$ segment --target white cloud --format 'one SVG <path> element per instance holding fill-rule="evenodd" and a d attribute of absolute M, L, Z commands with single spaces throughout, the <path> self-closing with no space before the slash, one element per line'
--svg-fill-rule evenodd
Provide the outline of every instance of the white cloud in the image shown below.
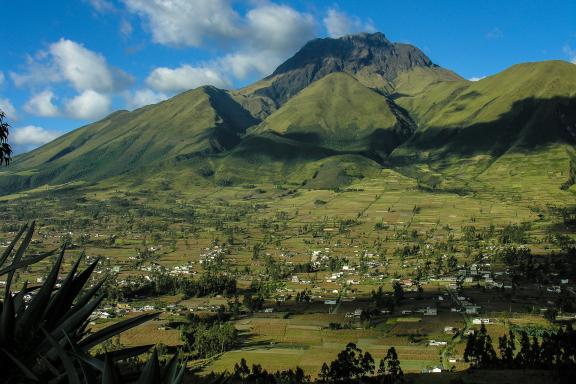
<path fill-rule="evenodd" d="M 53 104 L 53 100 L 55 96 L 53 92 L 49 90 L 45 90 L 32 96 L 28 102 L 24 105 L 24 110 L 35 115 L 46 117 L 53 117 L 59 115 L 59 111 L 57 107 Z"/>
<path fill-rule="evenodd" d="M 485 78 L 487 76 L 482 76 L 478 77 L 473 77 L 468 79 L 469 81 L 476 82 L 481 80 Z"/>
<path fill-rule="evenodd" d="M 251 10 L 247 13 L 246 18 L 248 25 L 247 31 L 249 38 L 249 43 L 253 48 L 269 50 L 279 52 L 283 52 L 295 50 L 301 47 L 302 43 L 314 37 L 315 31 L 315 21 L 311 15 L 299 12 L 287 6 L 269 4 Z"/>
<path fill-rule="evenodd" d="M 312 16 L 308 14 L 299 12 L 287 6 L 270 4 L 266 4 L 249 11 L 246 16 L 245 38 L 242 47 L 236 52 L 227 55 L 219 60 L 222 71 L 227 72 L 232 71 L 235 77 L 242 79 L 253 73 L 260 75 L 268 75 L 283 61 L 293 54 L 305 43 L 314 37 L 316 25 Z"/>
<path fill-rule="evenodd" d="M 8 119 L 16 120 L 18 116 L 17 115 L 15 107 L 13 105 L 9 99 L 5 98 L 0 98 L 0 110 L 2 110 L 5 114 Z"/>
<path fill-rule="evenodd" d="M 200 46 L 205 39 L 225 39 L 238 36 L 240 29 L 237 25 L 239 17 L 230 4 L 230 0 L 123 0 L 128 10 L 137 14 L 145 20 L 152 33 L 154 41 L 161 44 L 181 46 Z"/>
<path fill-rule="evenodd" d="M 572 49 L 571 46 L 567 45 L 563 47 L 563 52 L 567 55 L 568 59 L 571 63 L 576 64 L 576 50 Z"/>
<path fill-rule="evenodd" d="M 12 129 L 11 134 L 10 142 L 16 145 L 31 146 L 35 146 L 44 144 L 53 140 L 62 134 L 61 133 L 44 129 L 44 128 L 32 125 L 27 125 L 29 126 L 20 127 Z"/>
<path fill-rule="evenodd" d="M 139 108 L 146 105 L 155 104 L 168 98 L 166 94 L 158 92 L 148 89 L 141 89 L 136 91 L 125 96 L 127 104 L 129 109 L 134 109 Z"/>
<path fill-rule="evenodd" d="M 116 8 L 113 3 L 107 0 L 84 0 L 87 1 L 97 12 L 102 13 L 115 12 Z"/>
<path fill-rule="evenodd" d="M 2 85 L 4 83 L 5 79 L 4 73 L 1 70 L 0 73 L 0 85 Z"/>
<path fill-rule="evenodd" d="M 200 78 L 202 82 L 192 82 L 195 86 L 207 83 L 219 86 L 228 86 L 227 76 L 222 73 L 232 73 L 236 77 L 242 79 L 251 74 L 267 75 L 279 64 L 290 56 L 306 42 L 315 36 L 316 23 L 311 14 L 299 12 L 289 6 L 279 5 L 269 2 L 252 2 L 257 5 L 248 10 L 244 16 L 239 15 L 233 8 L 229 0 L 178 0 L 166 1 L 124 0 L 128 9 L 144 18 L 152 33 L 153 40 L 160 44 L 180 46 L 201 46 L 207 42 L 217 42 L 220 46 L 235 47 L 231 52 L 202 66 L 183 66 L 197 69 L 193 76 L 190 72 L 186 78 Z M 167 92 L 175 89 L 182 90 L 190 87 L 179 86 L 162 87 L 154 86 L 154 89 Z"/>
<path fill-rule="evenodd" d="M 60 82 L 64 80 L 56 65 L 52 62 L 46 60 L 49 53 L 42 51 L 36 55 L 36 58 L 29 56 L 26 59 L 26 65 L 25 63 L 26 70 L 22 73 L 10 72 L 10 76 L 15 85 L 19 87 L 30 85 L 39 85 Z"/>
<path fill-rule="evenodd" d="M 76 90 L 81 91 L 91 89 L 97 91 L 110 92 L 115 90 L 124 88 L 130 84 L 132 80 L 127 74 L 119 70 L 111 68 L 107 65 L 105 58 L 101 55 L 87 49 L 82 45 L 70 40 L 63 39 L 51 45 L 50 50 L 56 64 L 59 68 L 62 75 L 66 80 L 70 81 Z"/>
<path fill-rule="evenodd" d="M 27 69 L 24 73 L 11 73 L 11 77 L 17 86 L 45 84 L 66 81 L 79 92 L 91 89 L 100 92 L 111 92 L 124 89 L 133 82 L 132 77 L 123 71 L 109 66 L 103 56 L 86 48 L 82 44 L 66 39 L 60 39 L 59 41 L 50 45 L 47 51 L 38 52 L 35 58 L 29 57 L 26 65 Z"/>
<path fill-rule="evenodd" d="M 170 93 L 182 91 L 198 87 L 204 85 L 213 85 L 217 87 L 225 88 L 229 86 L 229 82 L 216 70 L 208 67 L 193 67 L 189 65 L 184 65 L 174 69 L 163 67 L 157 68 L 152 71 L 145 82 L 153 89 L 157 91 Z"/>
<path fill-rule="evenodd" d="M 376 29 L 371 21 L 364 22 L 359 18 L 354 16 L 350 16 L 331 7 L 323 19 L 323 22 L 329 36 L 335 38 L 359 32 L 374 32 Z"/>
<path fill-rule="evenodd" d="M 74 98 L 66 101 L 66 110 L 69 116 L 74 118 L 81 119 L 91 120 L 103 117 L 110 111 L 111 103 L 111 99 L 109 95 L 102 94 L 90 89 L 83 92 Z"/>

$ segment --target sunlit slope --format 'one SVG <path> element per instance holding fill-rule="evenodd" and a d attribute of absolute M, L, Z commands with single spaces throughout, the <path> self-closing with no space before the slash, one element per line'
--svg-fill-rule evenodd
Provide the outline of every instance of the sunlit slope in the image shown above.
<path fill-rule="evenodd" d="M 392 105 L 385 97 L 363 85 L 351 76 L 344 73 L 333 73 L 315 82 L 292 98 L 254 130 L 252 134 L 272 132 L 293 140 L 341 152 L 375 153 L 381 156 L 388 153 L 411 135 L 413 127 L 396 115 Z"/>
<path fill-rule="evenodd" d="M 498 74 L 477 82 L 448 82 L 433 84 L 413 96 L 399 97 L 396 101 L 410 112 L 419 125 L 418 129 L 408 141 L 394 151 L 392 155 L 393 161 L 405 167 L 417 167 L 441 174 L 463 178 L 473 178 L 486 171 L 496 160 L 514 153 L 532 155 L 540 153 L 547 158 L 546 151 L 562 146 L 569 148 L 576 143 L 576 65 L 560 61 L 552 61 L 516 65 Z M 565 151 L 564 160 L 558 166 L 570 161 L 570 155 Z M 536 172 L 545 170 L 536 168 Z M 569 169 L 562 169 L 567 174 Z"/>
<path fill-rule="evenodd" d="M 211 87 L 203 87 L 184 93 L 164 102 L 139 109 L 133 112 L 122 111 L 113 114 L 99 122 L 78 129 L 42 147 L 14 159 L 13 163 L 0 178 L 0 185 L 4 188 L 14 189 L 39 185 L 45 183 L 58 183 L 73 180 L 97 180 L 142 168 L 152 163 L 157 164 L 173 158 L 215 153 L 230 149 L 240 141 L 240 137 L 248 127 L 258 122 L 224 91 Z"/>

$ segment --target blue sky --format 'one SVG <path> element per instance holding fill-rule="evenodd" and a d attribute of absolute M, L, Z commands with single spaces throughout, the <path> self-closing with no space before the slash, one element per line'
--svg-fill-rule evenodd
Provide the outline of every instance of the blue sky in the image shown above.
<path fill-rule="evenodd" d="M 3 2 L 0 35 L 2 58 L 0 62 L 0 108 L 7 112 L 12 128 L 11 141 L 17 153 L 30 150 L 68 131 L 98 119 L 117 109 L 132 109 L 164 99 L 185 90 L 204 84 L 212 84 L 224 88 L 240 87 L 266 75 L 308 40 L 315 37 L 337 36 L 362 31 L 382 31 L 390 40 L 414 44 L 420 48 L 436 63 L 470 79 L 491 75 L 519 62 L 559 59 L 576 62 L 576 0 L 530 0 L 482 1 L 430 0 L 392 1 L 231 0 L 61 0 L 57 1 L 19 0 Z"/>

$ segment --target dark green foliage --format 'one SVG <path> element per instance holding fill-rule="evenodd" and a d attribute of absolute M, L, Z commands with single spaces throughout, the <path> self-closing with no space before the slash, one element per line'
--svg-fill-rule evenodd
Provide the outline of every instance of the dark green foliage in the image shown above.
<path fill-rule="evenodd" d="M 235 364 L 234 371 L 230 376 L 226 378 L 226 382 L 233 384 L 253 383 L 266 384 L 268 383 L 273 384 L 303 384 L 312 383 L 310 376 L 305 375 L 303 370 L 299 367 L 297 367 L 293 370 L 279 371 L 275 373 L 269 373 L 259 365 L 255 364 L 250 368 L 247 364 L 246 360 L 243 357 L 240 362 Z"/>
<path fill-rule="evenodd" d="M 145 314 L 122 321 L 91 334 L 86 331 L 89 317 L 102 301 L 103 295 L 97 293 L 104 280 L 89 285 L 90 278 L 98 262 L 94 261 L 85 270 L 78 272 L 82 259 L 82 254 L 76 261 L 60 286 L 56 289 L 56 283 L 65 254 L 64 245 L 41 287 L 28 288 L 26 282 L 17 294 L 12 293 L 12 280 L 16 270 L 38 262 L 53 253 L 24 257 L 33 235 L 35 223 L 22 228 L 0 257 L 0 275 L 7 275 L 4 297 L 0 311 L 0 382 L 23 382 L 46 383 L 64 380 L 71 383 L 92 383 L 98 381 L 105 383 L 115 383 L 134 382 L 121 374 L 122 360 L 134 357 L 147 351 L 149 346 L 116 351 L 114 355 L 108 355 L 103 359 L 90 356 L 89 349 L 125 331 L 157 316 L 157 314 Z M 180 383 L 183 373 L 183 368 L 176 369 L 178 362 L 174 359 L 163 368 L 171 370 L 170 375 L 161 374 L 155 351 L 139 382 L 146 382 L 143 378 L 164 376 L 164 380 L 157 380 L 153 383 Z M 34 295 L 27 304 L 23 297 L 29 293 Z"/>
<path fill-rule="evenodd" d="M 393 313 L 395 302 L 395 298 L 385 293 L 381 285 L 376 291 L 373 290 L 371 294 L 372 296 L 372 300 L 378 309 L 384 309 L 389 311 Z"/>
<path fill-rule="evenodd" d="M 172 295 L 181 294 L 187 297 L 201 297 L 222 294 L 226 296 L 230 296 L 235 294 L 237 289 L 236 285 L 236 281 L 233 277 L 222 274 L 215 274 L 208 272 L 202 275 L 197 281 L 186 277 L 173 276 L 167 273 L 156 273 L 152 275 L 151 280 L 147 280 L 140 278 L 130 280 L 131 284 L 120 287 L 112 285 L 106 287 L 107 297 L 111 299 L 130 299 L 140 296 L 144 296 L 151 297 L 163 295 Z"/>
<path fill-rule="evenodd" d="M 553 369 L 573 376 L 576 371 L 576 333 L 570 325 L 555 332 L 548 331 L 530 336 L 528 332 L 524 330 L 519 331 L 520 340 L 517 342 L 516 334 L 511 329 L 508 335 L 500 337 L 498 346 L 500 353 L 499 357 L 495 354 L 490 336 L 486 333 L 486 329 L 483 324 L 479 332 L 469 336 L 464 355 L 465 361 L 471 362 L 475 368 L 528 369 Z"/>
<path fill-rule="evenodd" d="M 339 353 L 336 359 L 329 364 L 324 363 L 319 376 L 318 383 L 342 383 L 351 382 L 373 375 L 375 367 L 373 358 L 368 351 L 364 353 L 353 343 L 349 343 L 344 350 Z"/>
<path fill-rule="evenodd" d="M 493 347 L 491 338 L 487 333 L 487 331 L 484 325 L 482 325 L 480 331 L 476 332 L 469 336 L 464 354 L 464 358 L 466 362 L 471 362 L 474 366 L 483 368 L 494 367 L 497 362 L 497 357 Z"/>
<path fill-rule="evenodd" d="M 397 281 L 396 280 L 393 284 L 393 288 L 394 298 L 397 304 L 403 300 L 404 296 L 404 291 L 401 284 Z"/>
<path fill-rule="evenodd" d="M 5 113 L 0 109 L 0 164 L 1 166 L 4 162 L 7 166 L 9 164 L 12 151 L 10 146 L 7 141 L 8 140 L 9 130 L 10 125 L 4 121 Z"/>
<path fill-rule="evenodd" d="M 501 244 L 509 244 L 511 243 L 524 244 L 528 242 L 529 238 L 527 233 L 530 228 L 530 223 L 524 223 L 519 225 L 517 224 L 512 224 L 504 227 L 500 233 L 499 240 Z"/>

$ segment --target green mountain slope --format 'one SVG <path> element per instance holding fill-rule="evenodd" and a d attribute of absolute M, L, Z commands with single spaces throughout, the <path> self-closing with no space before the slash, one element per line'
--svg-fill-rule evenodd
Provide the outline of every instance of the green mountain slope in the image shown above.
<path fill-rule="evenodd" d="M 482 191 L 499 190 L 504 198 L 522 192 L 551 202 L 576 189 L 576 65 L 560 61 L 520 64 L 477 82 L 470 82 L 436 65 L 418 49 L 408 45 L 391 43 L 381 33 L 312 40 L 270 76 L 243 89 L 229 92 L 210 87 L 203 87 L 178 95 L 167 101 L 131 112 L 121 111 L 93 124 L 77 129 L 32 152 L 16 157 L 10 166 L 0 171 L 0 195 L 48 184 L 55 185 L 73 181 L 114 184 L 118 182 L 155 187 L 170 183 L 183 189 L 198 184 L 224 186 L 236 183 L 287 182 L 312 188 L 334 188 L 360 178 L 377 177 L 382 166 L 392 168 L 430 187 Z"/>
<path fill-rule="evenodd" d="M 163 162 L 169 159 L 221 152 L 230 149 L 240 141 L 240 137 L 248 127 L 258 122 L 224 91 L 211 87 L 203 87 L 184 93 L 164 102 L 139 109 L 133 112 L 120 111 L 98 122 L 81 128 L 61 137 L 42 147 L 14 159 L 14 166 L 10 168 L 10 175 L 2 177 L 3 191 L 29 188 L 46 183 L 55 184 L 79 179 L 91 181 L 103 179 L 127 172 L 146 168 L 149 164 Z"/>
<path fill-rule="evenodd" d="M 498 159 L 498 164 L 506 163 L 503 157 L 521 153 L 532 156 L 542 156 L 543 164 L 549 164 L 547 151 L 552 149 L 558 157 L 557 147 L 570 148 L 576 143 L 576 66 L 562 61 L 552 61 L 516 65 L 498 74 L 477 82 L 446 82 L 429 85 L 415 95 L 398 97 L 395 101 L 408 110 L 419 124 L 419 128 L 409 140 L 393 152 L 392 159 L 407 169 L 425 165 L 429 171 L 460 178 L 471 179 L 483 173 L 490 173 L 490 168 Z M 564 150 L 564 160 L 557 163 L 558 168 L 565 168 L 566 161 L 570 163 L 570 154 Z M 568 169 L 561 169 L 567 175 Z"/>
<path fill-rule="evenodd" d="M 315 82 L 295 96 L 251 132 L 254 134 L 271 131 L 284 137 L 340 152 L 355 152 L 384 157 L 412 134 L 413 127 L 395 111 L 392 103 L 383 96 L 364 86 L 350 75 L 343 73 L 332 73 Z"/>

